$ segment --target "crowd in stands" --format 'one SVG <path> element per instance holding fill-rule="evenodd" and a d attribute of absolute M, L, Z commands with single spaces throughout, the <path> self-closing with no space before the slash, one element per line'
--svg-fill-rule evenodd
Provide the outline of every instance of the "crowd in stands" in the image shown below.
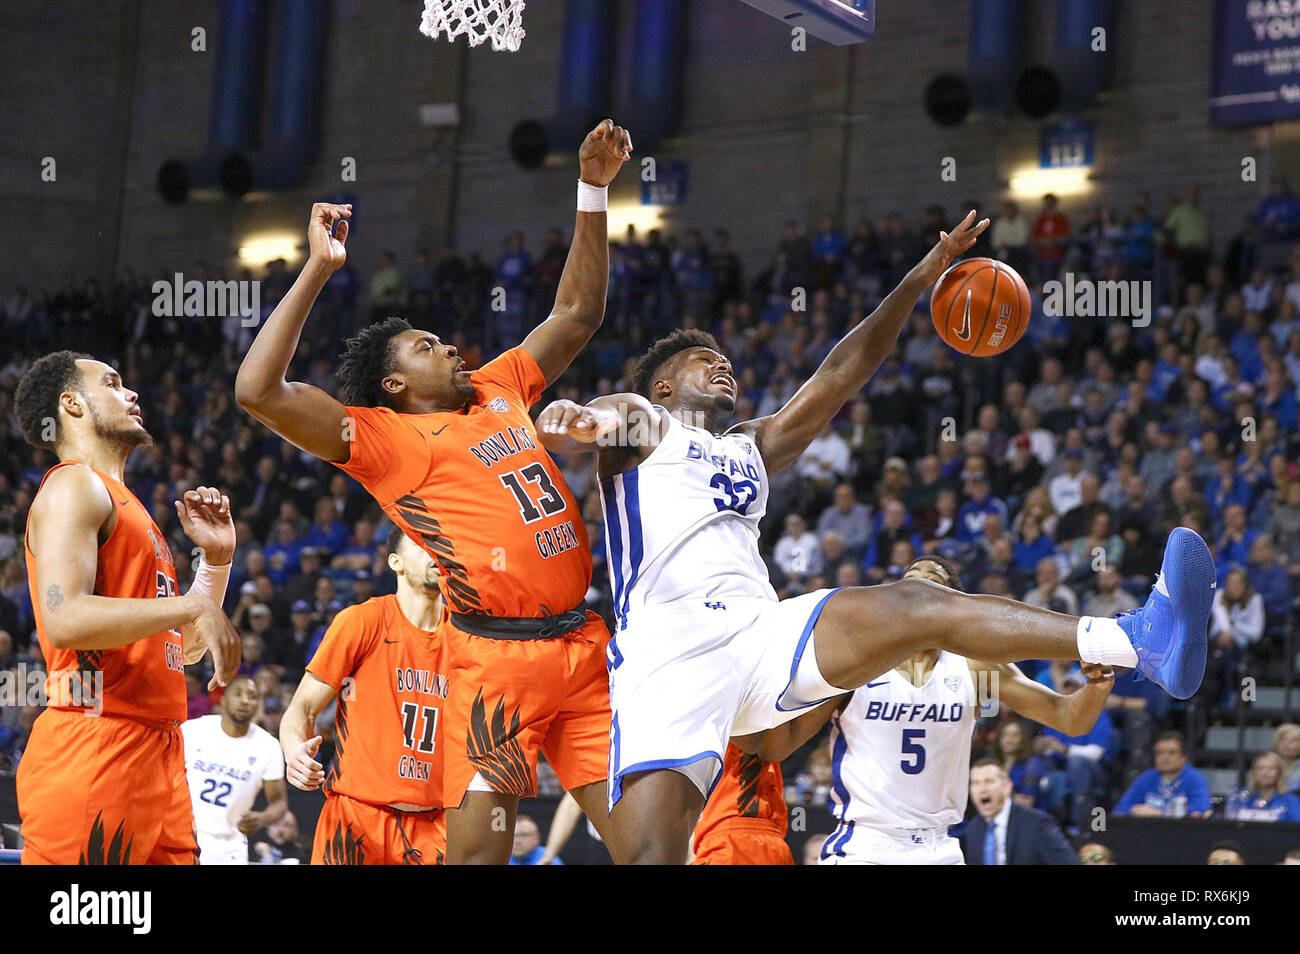
<path fill-rule="evenodd" d="M 1280 670 L 1300 579 L 1300 202 L 1280 180 L 1230 238 L 1216 242 L 1195 188 L 1157 204 L 1144 194 L 1122 215 L 1107 205 L 1067 215 L 1050 195 L 1034 217 L 1007 201 L 972 254 L 994 255 L 1021 269 L 1034 292 L 1035 310 L 1024 341 L 997 359 L 963 359 L 939 340 L 922 301 L 879 372 L 794 466 L 771 479 L 763 552 L 779 595 L 895 580 L 918 554 L 937 551 L 957 564 L 967 590 L 1009 596 L 1061 612 L 1106 615 L 1128 612 L 1146 599 L 1170 528 L 1191 526 L 1210 542 L 1219 568 L 1204 704 L 1211 719 L 1238 705 L 1240 677 Z M 170 501 L 199 482 L 220 486 L 233 500 L 239 543 L 226 607 L 243 637 L 243 669 L 263 694 L 262 724 L 272 732 L 325 627 L 341 607 L 395 589 L 384 562 L 390 522 L 355 482 L 279 439 L 240 411 L 233 401 L 233 374 L 256 329 L 234 317 L 155 316 L 151 276 L 127 273 L 109 288 L 91 280 L 52 290 L 6 289 L 0 299 L 0 460 L 0 668 L 39 664 L 21 540 L 28 507 L 53 454 L 24 445 L 11 410 L 16 381 L 35 356 L 67 346 L 113 362 L 139 397 L 154 444 L 131 455 L 126 478 L 180 555 L 191 553 Z M 767 415 L 786 402 L 845 332 L 872 310 L 958 212 L 934 206 L 912 221 L 896 212 L 844 228 L 827 216 L 811 230 L 786 222 L 768 262 L 747 272 L 724 229 L 614 235 L 606 327 L 548 396 L 578 400 L 629 388 L 631 363 L 653 339 L 679 326 L 711 330 L 730 357 L 739 385 L 737 419 Z M 389 252 L 367 282 L 351 262 L 333 275 L 307 326 L 290 375 L 330 390 L 342 340 L 374 318 L 396 313 L 453 341 L 472 367 L 516 342 L 548 313 L 567 253 L 565 236 L 553 228 L 533 251 L 520 231 L 508 235 L 494 263 L 477 253 L 419 251 L 405 263 Z M 1177 796 L 1185 743 L 1162 732 L 1184 725 L 1184 707 L 1125 673 L 1094 732 L 1075 739 L 1004 716 L 983 723 L 976 751 L 1004 763 L 1021 798 L 1074 825 L 1098 801 L 1135 814 L 1179 803 L 1188 816 L 1207 810 L 1198 785 Z M 1077 280 L 1149 280 L 1155 290 L 1151 315 L 1085 318 L 1043 314 L 1042 284 L 1068 272 Z M 1233 810 L 1297 812 L 1288 793 L 1300 783 L 1300 729 L 1252 761 L 1251 791 Z M 610 614 L 601 513 L 589 457 L 560 462 L 586 520 L 596 566 L 589 603 Z M 824 802 L 830 766 L 816 747 L 787 769 L 792 801 Z M 13 768 L 35 712 L 0 708 L 0 768 Z M 257 275 L 266 314 L 294 280 L 279 260 Z M 1026 660 L 1030 676 L 1065 692 L 1079 681 L 1078 668 Z M 211 710 L 205 673 L 190 678 L 190 715 Z M 226 278 L 201 263 L 185 279 Z"/>

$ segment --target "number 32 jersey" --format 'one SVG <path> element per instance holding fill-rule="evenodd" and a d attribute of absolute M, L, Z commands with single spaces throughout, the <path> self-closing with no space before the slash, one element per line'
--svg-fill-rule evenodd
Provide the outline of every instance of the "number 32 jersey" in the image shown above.
<path fill-rule="evenodd" d="M 739 434 L 715 435 L 704 429 L 682 423 L 656 406 L 670 424 L 656 449 L 634 469 L 601 478 L 601 496 L 605 519 L 608 564 L 619 630 L 640 607 L 689 599 L 721 600 L 727 597 L 777 599 L 758 549 L 759 523 L 765 513 L 768 494 L 767 473 L 760 453 L 751 438 Z"/>

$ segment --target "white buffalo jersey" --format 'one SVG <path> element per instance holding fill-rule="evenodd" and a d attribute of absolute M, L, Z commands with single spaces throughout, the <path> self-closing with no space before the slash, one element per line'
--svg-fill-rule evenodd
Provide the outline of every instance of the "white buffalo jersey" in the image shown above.
<path fill-rule="evenodd" d="M 832 813 L 840 822 L 839 829 L 828 841 L 823 855 L 842 854 L 851 841 L 853 828 L 901 830 L 932 829 L 959 823 L 968 797 L 969 760 L 973 730 L 978 711 L 974 681 L 965 658 L 942 651 L 926 684 L 915 688 L 896 668 L 855 690 L 848 704 L 833 719 L 831 746 L 833 780 L 831 793 Z"/>
<path fill-rule="evenodd" d="M 284 779 L 285 769 L 281 747 L 275 738 L 259 726 L 251 723 L 245 735 L 237 738 L 226 734 L 219 713 L 188 720 L 181 727 L 184 740 L 187 775 L 197 832 L 210 837 L 244 837 L 234 825 L 242 815 L 251 808 L 264 781 Z"/>
<path fill-rule="evenodd" d="M 692 599 L 710 600 L 731 597 L 777 598 L 758 548 L 759 522 L 765 513 L 768 494 L 767 475 L 761 455 L 750 437 L 739 435 L 718 436 L 669 416 L 670 424 L 657 448 L 636 468 L 601 479 L 601 498 L 605 517 L 607 556 L 618 629 L 626 628 L 628 617 L 642 606 Z"/>

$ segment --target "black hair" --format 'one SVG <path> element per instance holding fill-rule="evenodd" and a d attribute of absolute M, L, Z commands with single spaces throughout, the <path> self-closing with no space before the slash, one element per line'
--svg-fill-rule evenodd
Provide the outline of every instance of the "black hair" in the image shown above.
<path fill-rule="evenodd" d="M 386 545 L 388 554 L 396 553 L 402 539 L 407 534 L 399 527 L 395 526 L 387 538 Z"/>
<path fill-rule="evenodd" d="M 965 592 L 959 573 L 953 563 L 943 556 L 936 554 L 927 554 L 916 558 L 908 568 L 909 571 L 922 563 L 931 563 L 939 567 L 944 573 L 948 587 L 961 592 Z"/>
<path fill-rule="evenodd" d="M 1210 850 L 1209 854 L 1222 850 L 1230 851 L 1238 855 L 1244 862 L 1245 858 L 1244 849 L 1240 842 L 1233 840 L 1223 840 L 1213 844 Z"/>
<path fill-rule="evenodd" d="M 1174 741 L 1178 742 L 1181 751 L 1185 756 L 1187 749 L 1186 741 L 1182 733 L 1174 730 L 1170 730 L 1162 733 L 1156 738 L 1156 744 L 1165 741 Z"/>
<path fill-rule="evenodd" d="M 696 347 L 704 347 L 721 353 L 721 347 L 716 339 L 709 333 L 698 329 L 678 329 L 655 342 L 637 363 L 633 385 L 634 391 L 647 397 L 653 397 L 652 390 L 655 372 L 667 361 L 682 351 Z"/>
<path fill-rule="evenodd" d="M 395 367 L 390 345 L 392 338 L 398 334 L 412 329 L 410 323 L 400 317 L 392 316 L 370 325 L 345 342 L 345 350 L 335 375 L 339 383 L 341 401 L 348 405 L 370 407 L 388 406 L 380 383 Z"/>
<path fill-rule="evenodd" d="M 81 372 L 76 363 L 80 359 L 90 359 L 90 355 L 62 349 L 46 355 L 35 361 L 19 382 L 14 399 L 15 410 L 25 441 L 34 446 L 53 450 L 58 439 L 59 399 L 63 392 L 82 390 Z M 46 440 L 43 436 L 50 421 L 55 423 L 54 440 Z"/>

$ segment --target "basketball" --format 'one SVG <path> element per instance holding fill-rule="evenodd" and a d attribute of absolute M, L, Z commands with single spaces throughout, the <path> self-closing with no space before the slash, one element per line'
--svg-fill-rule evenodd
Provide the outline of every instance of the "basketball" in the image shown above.
<path fill-rule="evenodd" d="M 985 357 L 1002 353 L 1018 342 L 1027 327 L 1031 309 L 1031 302 L 1027 285 L 1019 274 L 1007 264 L 990 258 L 982 257 L 960 261 L 949 268 L 935 285 L 931 295 L 931 316 L 938 334 L 950 346 L 965 355 Z"/>

